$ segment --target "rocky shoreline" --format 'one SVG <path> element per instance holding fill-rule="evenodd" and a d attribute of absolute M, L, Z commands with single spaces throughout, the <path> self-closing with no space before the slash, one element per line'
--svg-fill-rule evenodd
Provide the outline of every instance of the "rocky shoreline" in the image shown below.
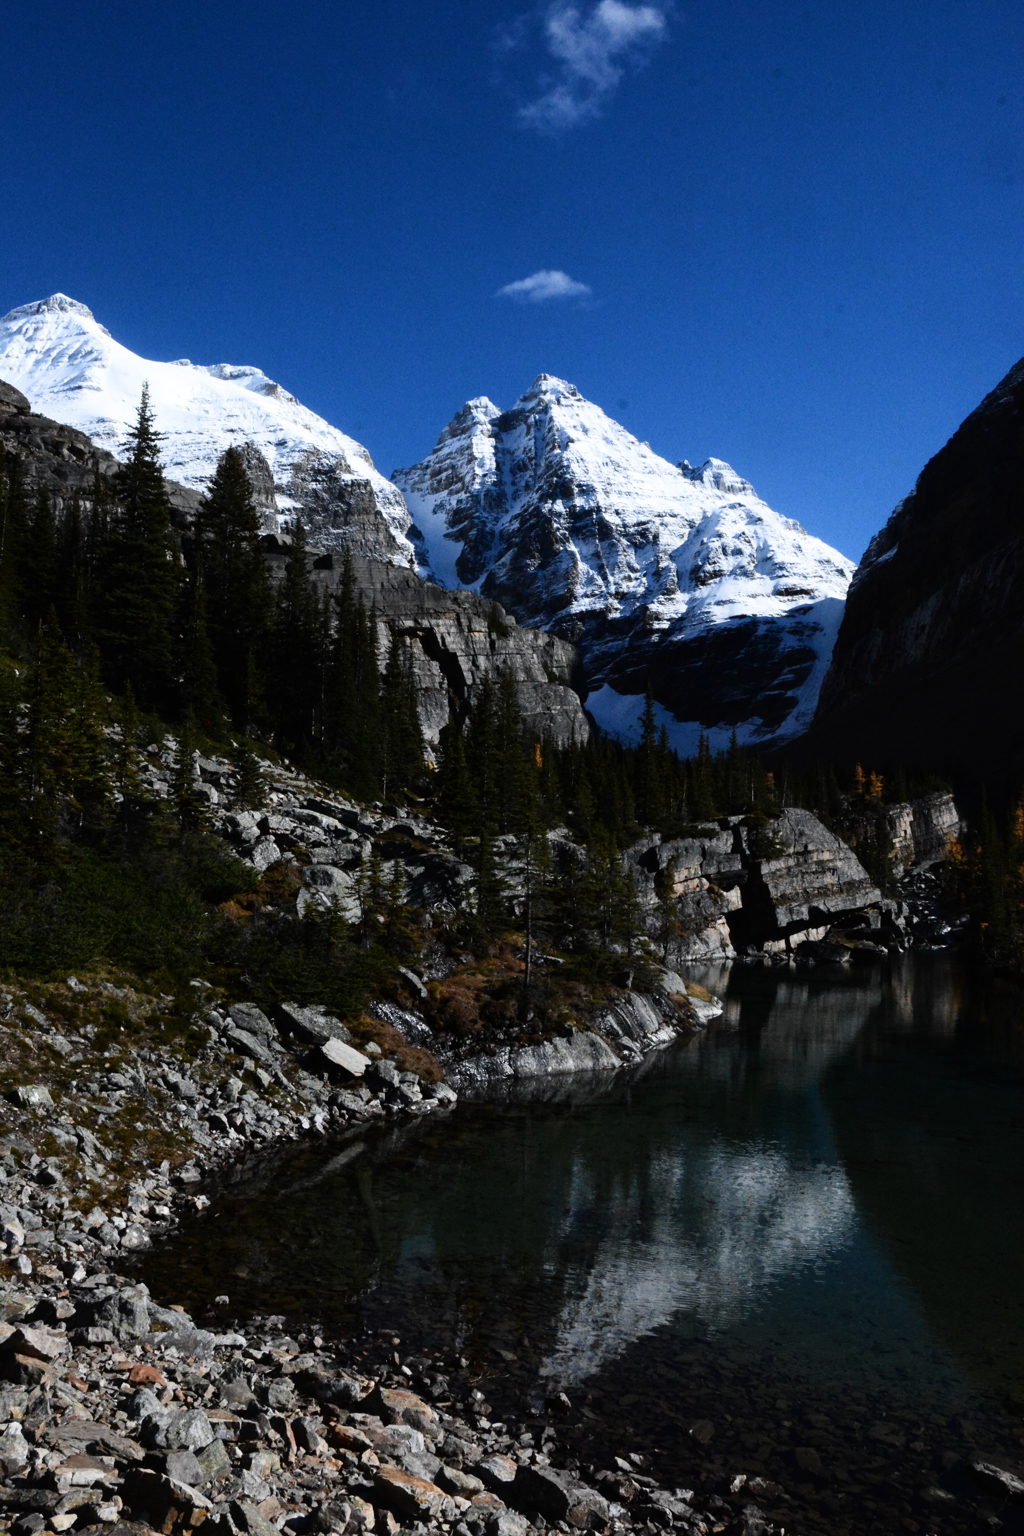
<path fill-rule="evenodd" d="M 584 1468 L 570 1454 L 559 1422 L 569 1403 L 557 1399 L 543 1415 L 498 1423 L 462 1359 L 401 1357 L 392 1334 L 332 1345 L 318 1334 L 284 1334 L 284 1318 L 253 1318 L 239 1331 L 199 1326 L 176 1304 L 161 1305 L 116 1267 L 174 1229 L 181 1214 L 210 1204 L 199 1188 L 204 1174 L 282 1138 L 363 1133 L 377 1123 L 444 1111 L 457 1097 L 444 1083 L 424 1083 L 381 1055 L 345 1088 L 332 1087 L 273 1049 L 266 1016 L 250 1005 L 205 1009 L 207 1045 L 191 1059 L 191 1073 L 177 1068 L 173 1046 L 108 1040 L 95 1014 L 107 997 L 153 1034 L 172 1000 L 129 995 L 127 989 L 69 979 L 63 986 L 4 993 L 7 1076 L 21 1076 L 33 1057 L 36 1080 L 7 1086 L 0 1153 L 3 1313 L 0 1335 L 0 1527 L 20 1536 L 49 1532 L 185 1533 L 205 1525 L 217 1536 L 454 1532 L 456 1536 L 530 1536 L 530 1531 L 738 1531 L 757 1536 L 780 1529 L 761 1511 L 757 1480 L 725 1497 L 659 1487 L 640 1452 L 612 1459 L 608 1467 Z M 290 1022 L 308 1050 L 357 1054 L 323 1011 L 295 1008 Z M 231 1049 L 248 1059 L 246 1075 L 212 1086 L 212 1072 Z M 107 1075 L 90 1102 L 79 1083 L 102 1066 Z M 146 1112 L 163 1130 L 129 1118 Z"/>
<path fill-rule="evenodd" d="M 0 1327 L 0 1528 L 18 1536 L 64 1531 L 175 1536 L 211 1522 L 211 1536 L 338 1536 L 409 1531 L 421 1536 L 531 1536 L 534 1530 L 750 1535 L 849 1528 L 817 1523 L 804 1483 L 821 1481 L 828 1427 L 800 1424 L 793 1485 L 743 1471 L 744 1456 L 712 1454 L 713 1419 L 752 1413 L 728 1376 L 708 1395 L 698 1370 L 687 1394 L 694 1456 L 708 1464 L 690 1487 L 665 1486 L 655 1435 L 637 1437 L 626 1415 L 617 1441 L 614 1417 L 555 1393 L 542 1406 L 511 1398 L 494 1373 L 448 1349 L 416 1352 L 389 1329 L 332 1341 L 312 1320 L 288 1334 L 284 1317 L 233 1318 L 226 1296 L 196 1323 L 168 1296 L 156 1300 L 118 1266 L 131 1268 L 148 1244 L 171 1235 L 181 1217 L 210 1205 L 203 1178 L 287 1140 L 328 1137 L 343 1150 L 358 1135 L 445 1112 L 456 1098 L 381 1061 L 366 1069 L 371 1081 L 340 1089 L 304 1068 L 316 1034 L 343 1047 L 322 1010 L 295 1010 L 294 1024 L 307 1032 L 289 1051 L 271 1049 L 260 1012 L 249 1005 L 205 1009 L 207 1042 L 186 1072 L 167 1041 L 158 1054 L 144 1032 L 126 1047 L 105 1042 L 97 1023 L 54 1029 L 57 1007 L 95 1008 L 108 990 L 70 981 L 33 1001 L 11 988 L 4 1006 L 8 1072 L 17 1051 L 35 1058 L 36 1078 L 6 1089 L 1 1157 L 4 1321 Z M 940 1472 L 928 1489 L 937 1531 L 1004 1527 L 1024 1487 L 970 1446 L 947 1453 L 959 1485 L 953 1501 Z M 892 1510 L 874 1500 L 866 1529 L 909 1531 L 894 1490 Z M 114 1084 L 89 1103 L 70 1088 L 102 1062 Z M 901 1429 L 877 1428 L 875 1455 L 903 1461 Z M 123 988 L 118 1001 L 131 1016 L 170 1008 L 170 1000 L 129 998 Z M 39 1067 L 44 1053 L 77 1075 L 62 1090 Z M 244 1050 L 250 1064 L 223 1083 L 230 1051 Z M 267 1052 L 260 1063 L 242 1034 Z M 148 1114 L 161 1131 L 130 1117 Z"/>

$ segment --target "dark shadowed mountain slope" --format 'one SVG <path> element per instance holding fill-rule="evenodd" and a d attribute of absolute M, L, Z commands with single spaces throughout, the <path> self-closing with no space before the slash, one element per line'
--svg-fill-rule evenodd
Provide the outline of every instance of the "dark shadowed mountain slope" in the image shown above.
<path fill-rule="evenodd" d="M 850 588 L 845 614 L 811 728 L 798 747 L 800 755 L 945 772 L 1010 791 L 1019 788 L 1024 758 L 1024 360 L 1011 371 L 925 467 L 913 492 L 900 504 L 870 546 Z"/>

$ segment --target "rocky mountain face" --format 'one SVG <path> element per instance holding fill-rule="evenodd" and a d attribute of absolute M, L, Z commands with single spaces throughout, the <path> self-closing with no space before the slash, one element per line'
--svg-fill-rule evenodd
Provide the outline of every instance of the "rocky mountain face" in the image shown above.
<path fill-rule="evenodd" d="M 434 450 L 416 466 L 393 475 L 408 501 L 421 570 L 446 587 L 464 586 L 500 601 L 521 623 L 542 626 L 578 645 L 584 658 L 590 707 L 599 723 L 618 731 L 636 722 L 648 677 L 674 743 L 688 751 L 701 727 L 751 740 L 781 739 L 807 728 L 838 626 L 853 563 L 768 507 L 730 466 L 712 458 L 698 468 L 667 463 L 563 381 L 542 374 L 507 413 L 483 397 L 468 402 L 442 433 Z"/>
<path fill-rule="evenodd" d="M 98 447 L 83 433 L 32 411 L 29 400 L 17 389 L 0 379 L 0 443 L 5 453 L 20 460 L 25 483 L 31 496 L 41 488 L 48 493 L 58 515 L 77 497 L 86 506 L 90 502 L 97 473 L 106 480 L 120 467 L 113 455 Z M 186 518 L 192 515 L 200 500 L 199 492 L 169 482 L 168 487 L 172 505 L 177 513 Z"/>
<path fill-rule="evenodd" d="M 669 840 L 653 835 L 636 844 L 628 854 L 646 915 L 648 932 L 662 939 L 666 963 L 675 964 L 756 952 L 783 956 L 826 939 L 837 929 L 854 938 L 894 938 L 898 928 L 896 903 L 884 900 L 851 849 L 805 809 L 787 808 L 771 825 L 770 836 L 760 835 L 739 817 L 728 817 L 699 837 Z M 663 911 L 667 891 L 674 910 L 671 923 L 666 924 Z"/>
<path fill-rule="evenodd" d="M 810 733 L 799 745 L 800 752 L 883 768 L 886 764 L 948 772 L 1018 792 L 1024 763 L 1024 713 L 1020 708 L 1020 680 L 1024 675 L 1024 359 L 997 386 L 923 470 L 912 493 L 901 502 L 868 549 L 851 586 L 846 611 Z"/>
<path fill-rule="evenodd" d="M 118 343 L 83 304 L 60 294 L 22 306 L 0 319 L 0 376 L 25 394 L 34 410 L 87 435 L 98 447 L 116 456 L 134 419 L 144 383 L 148 385 L 168 477 L 193 491 L 203 491 L 223 450 L 230 446 L 258 450 L 268 464 L 272 479 L 260 498 L 271 531 L 281 517 L 301 511 L 312 533 L 325 545 L 349 545 L 359 552 L 409 565 L 414 555 L 408 536 L 409 519 L 400 492 L 374 468 L 367 450 L 309 410 L 257 368 L 230 364 L 196 365 L 185 359 L 167 363 L 143 359 Z"/>
<path fill-rule="evenodd" d="M 417 685 L 420 719 L 428 746 L 435 746 L 451 714 L 470 701 L 487 680 L 510 674 L 516 683 L 525 725 L 559 747 L 585 743 L 591 731 L 575 687 L 580 663 L 575 647 L 544 631 L 522 628 L 499 605 L 470 592 L 446 590 L 390 563 L 358 556 L 352 559 L 353 578 L 368 607 L 376 610 L 383 666 L 392 633 L 399 634 L 407 648 Z M 342 560 L 330 550 L 315 561 L 314 575 L 319 584 L 331 590 L 341 581 Z M 270 555 L 274 564 L 284 564 L 284 552 Z"/>

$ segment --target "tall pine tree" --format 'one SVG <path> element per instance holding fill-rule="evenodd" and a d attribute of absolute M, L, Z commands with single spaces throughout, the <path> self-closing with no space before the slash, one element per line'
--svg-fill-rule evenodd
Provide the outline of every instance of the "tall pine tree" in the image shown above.
<path fill-rule="evenodd" d="M 174 644 L 173 633 L 180 581 L 180 563 L 171 532 L 170 505 L 160 460 L 159 439 L 149 401 L 148 388 L 144 387 L 135 425 L 126 439 L 126 461 L 115 477 L 116 503 L 112 511 L 101 557 L 100 643 L 107 680 L 120 692 L 130 683 L 140 704 L 146 709 L 166 712 L 173 705 Z"/>
<path fill-rule="evenodd" d="M 220 690 L 235 726 L 250 735 L 263 714 L 262 667 L 271 615 L 271 595 L 266 561 L 260 545 L 260 521 L 243 455 L 239 449 L 231 446 L 221 456 L 196 526 L 197 557 L 203 563 L 207 619 Z"/>

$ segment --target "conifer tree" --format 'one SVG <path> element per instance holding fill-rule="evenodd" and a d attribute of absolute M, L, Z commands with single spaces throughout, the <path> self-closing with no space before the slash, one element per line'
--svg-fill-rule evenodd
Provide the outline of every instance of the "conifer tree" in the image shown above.
<path fill-rule="evenodd" d="M 380 696 L 380 768 L 381 792 L 385 798 L 392 798 L 401 791 L 415 786 L 423 774 L 424 746 L 418 713 L 414 679 L 410 659 L 404 651 L 399 636 L 393 633 L 387 662 L 381 683 Z"/>
<path fill-rule="evenodd" d="M 377 657 L 376 624 L 367 612 L 361 596 L 356 594 L 350 555 L 346 549 L 339 587 L 333 597 L 333 633 L 326 668 L 324 723 L 324 751 L 326 763 L 355 794 L 370 801 L 380 796 L 380 677 Z"/>
<path fill-rule="evenodd" d="M 19 670 L 7 655 L 0 653 L 0 858 L 10 858 L 23 844 L 25 832 L 25 805 L 26 785 L 22 723 L 23 713 L 23 686 Z"/>
<path fill-rule="evenodd" d="M 205 570 L 208 622 L 220 689 L 236 727 L 251 732 L 262 707 L 259 662 L 264 651 L 271 612 L 271 592 L 266 562 L 260 544 L 260 523 L 244 458 L 239 448 L 229 447 L 221 456 L 196 526 L 197 559 L 201 557 Z"/>
<path fill-rule="evenodd" d="M 663 803 L 660 744 L 651 686 L 648 681 L 640 723 L 641 733 L 635 761 L 635 801 L 637 818 L 643 826 L 652 827 L 660 825 L 663 817 Z"/>
<path fill-rule="evenodd" d="M 267 785 L 259 760 L 248 743 L 244 740 L 231 744 L 230 757 L 235 770 L 235 777 L 232 789 L 232 804 L 238 808 L 259 808 L 264 802 Z"/>
<path fill-rule="evenodd" d="M 112 763 L 112 782 L 119 799 L 118 816 L 123 827 L 127 827 L 148 802 L 148 796 L 143 789 L 140 771 L 141 757 L 139 750 L 140 716 L 130 684 L 119 702 L 117 713 L 117 727 Z"/>
<path fill-rule="evenodd" d="M 195 830 L 203 826 L 206 818 L 206 801 L 200 792 L 200 782 L 197 776 L 193 759 L 197 749 L 197 735 L 194 717 L 187 711 L 180 728 L 172 775 L 171 792 L 172 804 L 182 832 Z"/>
<path fill-rule="evenodd" d="M 29 511 L 20 457 L 10 453 L 0 443 L 0 626 L 9 633 L 21 616 L 21 573 L 24 543 L 28 533 Z"/>
<path fill-rule="evenodd" d="M 180 564 L 171 534 L 169 501 L 160 460 L 158 435 L 149 401 L 148 388 L 144 387 L 135 425 L 125 442 L 126 461 L 115 477 L 116 504 L 110 518 L 102 556 L 100 639 L 107 678 L 119 692 L 130 682 L 140 703 L 149 710 L 168 710 L 173 698 L 173 626 L 178 600 Z"/>
<path fill-rule="evenodd" d="M 472 782 L 467 764 L 462 731 L 454 717 L 442 730 L 440 742 L 441 763 L 436 780 L 436 803 L 438 816 L 442 823 L 453 835 L 456 853 L 461 856 L 466 838 L 470 835 L 474 820 L 474 799 Z"/>
<path fill-rule="evenodd" d="M 57 566 L 54 587 L 54 601 L 61 630 L 73 648 L 80 650 L 87 644 L 89 631 L 88 595 L 88 575 L 86 563 L 86 538 L 80 499 L 76 494 L 61 521 L 57 535 Z"/>
<path fill-rule="evenodd" d="M 50 614 L 55 604 L 57 573 L 57 531 L 51 498 L 45 488 L 39 488 L 30 516 L 22 547 L 19 577 L 22 619 L 29 631 L 33 633 Z"/>
<path fill-rule="evenodd" d="M 34 822 L 41 846 L 51 855 L 54 839 L 62 820 L 78 826 L 88 814 L 96 814 L 109 798 L 110 785 L 104 725 L 105 706 L 94 653 L 80 666 L 67 647 L 52 630 L 40 632 L 30 688 L 26 723 L 28 786 Z"/>
<path fill-rule="evenodd" d="M 309 758 L 313 745 L 317 671 L 316 640 L 319 630 L 319 605 L 311 580 L 305 525 L 298 516 L 292 532 L 292 542 L 276 597 L 273 639 L 272 696 L 270 710 L 278 733 L 287 749 Z"/>
<path fill-rule="evenodd" d="M 692 813 L 697 821 L 710 820 L 716 813 L 713 794 L 712 759 L 707 737 L 703 730 L 699 734 L 698 751 L 692 766 L 690 782 L 690 804 Z"/>
<path fill-rule="evenodd" d="M 501 751 L 495 693 L 491 678 L 487 674 L 468 711 L 465 732 L 465 755 L 474 793 L 474 818 L 478 835 L 486 831 L 492 838 L 500 821 L 499 780 Z"/>
<path fill-rule="evenodd" d="M 222 727 L 224 705 L 218 690 L 218 673 L 208 629 L 204 554 L 201 542 L 196 549 L 192 569 L 184 591 L 184 614 L 181 626 L 181 691 L 184 708 L 208 735 L 216 736 Z"/>

